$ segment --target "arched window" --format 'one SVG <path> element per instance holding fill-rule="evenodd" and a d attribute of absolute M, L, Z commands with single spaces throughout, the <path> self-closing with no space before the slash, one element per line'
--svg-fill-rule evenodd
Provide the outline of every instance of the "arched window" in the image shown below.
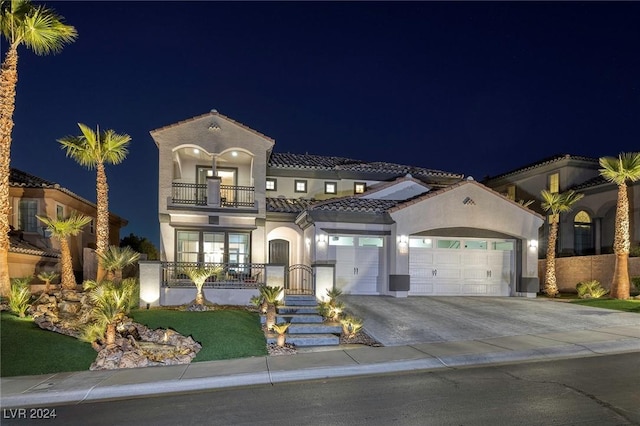
<path fill-rule="evenodd" d="M 593 227 L 591 216 L 585 211 L 580 211 L 575 215 L 574 222 L 574 250 L 576 255 L 587 255 L 594 254 Z"/>

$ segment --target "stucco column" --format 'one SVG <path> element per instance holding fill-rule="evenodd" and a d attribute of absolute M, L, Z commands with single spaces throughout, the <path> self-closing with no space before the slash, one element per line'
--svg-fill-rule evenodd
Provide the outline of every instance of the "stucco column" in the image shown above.
<path fill-rule="evenodd" d="M 602 247 L 602 238 L 601 234 L 602 230 L 602 218 L 593 218 L 594 245 L 596 255 L 600 255 Z"/>

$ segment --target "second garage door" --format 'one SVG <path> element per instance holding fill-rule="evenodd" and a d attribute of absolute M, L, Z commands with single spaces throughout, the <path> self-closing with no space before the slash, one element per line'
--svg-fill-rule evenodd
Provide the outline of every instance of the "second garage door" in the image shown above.
<path fill-rule="evenodd" d="M 514 278 L 514 260 L 515 240 L 495 239 L 473 239 L 442 237 L 411 237 L 409 241 L 409 254 L 410 286 L 409 295 L 463 295 L 486 296 L 509 296 Z"/>

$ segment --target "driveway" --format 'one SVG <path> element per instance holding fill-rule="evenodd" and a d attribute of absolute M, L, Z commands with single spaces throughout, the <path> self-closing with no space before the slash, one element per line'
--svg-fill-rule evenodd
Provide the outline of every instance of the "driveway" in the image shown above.
<path fill-rule="evenodd" d="M 419 297 L 397 298 L 382 296 L 365 296 L 343 295 L 342 299 L 348 312 L 364 320 L 364 328 L 367 333 L 385 346 L 391 346 L 449 341 L 472 340 L 510 336 L 562 332 L 618 326 L 640 326 L 640 314 L 588 307 L 544 299 L 504 297 Z"/>

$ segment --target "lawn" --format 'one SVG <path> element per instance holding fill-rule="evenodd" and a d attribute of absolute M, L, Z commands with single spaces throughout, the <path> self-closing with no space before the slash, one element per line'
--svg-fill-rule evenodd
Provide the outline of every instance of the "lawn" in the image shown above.
<path fill-rule="evenodd" d="M 627 300 L 610 299 L 606 298 L 601 298 L 599 299 L 580 299 L 572 300 L 571 303 L 594 307 L 616 310 L 628 312 L 640 313 L 640 300 L 633 299 Z"/>
<path fill-rule="evenodd" d="M 191 336 L 203 346 L 193 362 L 267 355 L 265 338 L 260 326 L 258 314 L 243 310 L 229 309 L 204 312 L 190 312 L 162 309 L 151 310 L 133 310 L 130 315 L 135 321 L 146 325 L 150 328 L 171 328 L 186 336 Z M 21 319 L 7 312 L 2 312 L 0 328 L 0 376 L 5 377 L 21 375 L 32 375 L 87 370 L 97 354 L 89 344 L 68 336 L 40 329 L 29 317 Z"/>

